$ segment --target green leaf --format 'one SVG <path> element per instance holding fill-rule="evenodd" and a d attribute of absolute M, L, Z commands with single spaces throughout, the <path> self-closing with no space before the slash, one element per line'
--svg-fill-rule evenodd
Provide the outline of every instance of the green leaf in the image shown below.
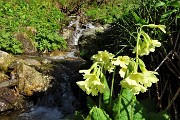
<path fill-rule="evenodd" d="M 178 0 L 174 1 L 168 2 L 167 6 L 180 7 L 180 1 L 176 1 Z"/>
<path fill-rule="evenodd" d="M 121 93 L 115 101 L 114 100 L 112 111 L 113 109 L 113 118 L 114 116 L 113 120 L 132 120 L 133 116 L 134 102 L 136 99 L 133 93 L 128 89 L 122 89 Z"/>
<path fill-rule="evenodd" d="M 103 94 L 103 102 L 105 105 L 109 104 L 110 100 L 110 90 L 105 76 L 104 75 L 100 78 L 102 79 L 104 80 L 102 80 L 104 85 L 105 85 L 106 90 Z"/>
<path fill-rule="evenodd" d="M 164 21 L 165 20 L 173 13 L 177 11 L 176 9 L 172 9 L 174 10 L 170 10 L 164 13 L 161 17 L 160 22 Z"/>
<path fill-rule="evenodd" d="M 134 17 L 135 21 L 139 24 L 143 24 L 141 25 L 147 24 L 146 20 L 139 17 L 136 13 L 132 11 L 133 12 L 131 12 Z"/>
<path fill-rule="evenodd" d="M 88 117 L 84 120 L 112 120 L 109 116 L 104 110 L 97 107 L 93 107 L 89 113 Z"/>
<path fill-rule="evenodd" d="M 134 112 L 133 120 L 147 120 L 147 115 L 146 117 L 147 110 L 137 101 L 135 101 Z"/>
<path fill-rule="evenodd" d="M 138 59 L 139 65 L 140 68 L 142 72 L 145 71 L 146 71 L 146 67 L 144 62 L 140 59 Z"/>
<path fill-rule="evenodd" d="M 132 59 L 131 59 L 127 67 L 126 74 L 125 72 L 125 77 L 123 78 L 127 78 L 126 77 L 130 75 L 128 74 L 132 74 L 130 73 L 134 72 L 135 68 L 134 66 L 136 65 L 135 61 Z"/>
<path fill-rule="evenodd" d="M 161 1 L 155 4 L 155 8 L 167 5 L 163 2 Z"/>
<path fill-rule="evenodd" d="M 140 17 L 134 12 L 133 11 L 131 12 L 134 17 L 135 21 L 138 22 L 140 21 Z"/>

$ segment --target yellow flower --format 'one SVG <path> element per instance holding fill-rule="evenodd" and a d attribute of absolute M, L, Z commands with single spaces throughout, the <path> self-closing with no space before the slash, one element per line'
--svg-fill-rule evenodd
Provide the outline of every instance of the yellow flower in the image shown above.
<path fill-rule="evenodd" d="M 152 40 L 148 34 L 143 31 L 142 30 L 141 34 L 143 37 L 144 38 L 139 40 L 139 45 L 135 47 L 133 51 L 133 53 L 136 53 L 137 52 L 137 48 L 138 46 L 138 55 L 142 56 L 145 55 L 149 55 L 150 52 L 154 52 L 155 51 L 155 47 L 160 47 L 161 45 L 160 41 L 159 43 L 158 40 Z M 152 26 L 154 26 L 159 27 L 156 25 L 152 24 Z"/>
<path fill-rule="evenodd" d="M 118 56 L 118 57 L 113 59 L 112 62 L 112 64 L 117 65 L 121 65 L 119 66 L 124 68 L 125 66 L 126 68 L 129 63 L 130 59 L 128 56 Z"/>
<path fill-rule="evenodd" d="M 90 69 L 86 70 L 79 70 L 79 73 L 83 73 L 88 74 L 90 73 Z"/>
<path fill-rule="evenodd" d="M 154 52 L 155 51 L 155 47 L 160 47 L 161 45 L 160 41 L 159 43 L 158 40 L 151 40 L 150 42 L 149 51 Z"/>
<path fill-rule="evenodd" d="M 151 24 L 147 25 L 143 25 L 151 28 L 159 28 L 162 32 L 166 33 L 165 28 L 167 27 L 164 25 L 160 25 Z"/>
<path fill-rule="evenodd" d="M 147 71 L 143 72 L 143 74 L 145 78 L 145 80 L 140 82 L 142 82 L 142 85 L 143 83 L 145 87 L 151 87 L 152 83 L 156 83 L 160 80 L 154 75 L 158 73 L 157 72 L 151 71 Z"/>
<path fill-rule="evenodd" d="M 139 94 L 141 91 L 143 93 L 147 91 L 147 88 L 142 85 L 137 81 L 140 79 L 144 79 L 144 76 L 140 73 L 134 73 L 132 74 L 131 74 L 126 78 L 120 82 L 121 86 L 125 88 L 129 88 L 134 94 Z"/>
<path fill-rule="evenodd" d="M 110 62 L 108 64 L 107 62 L 104 66 L 104 68 L 106 71 L 107 69 L 109 73 L 114 72 L 114 70 L 115 66 Z"/>
<path fill-rule="evenodd" d="M 106 51 L 98 51 L 98 54 L 94 55 L 93 55 L 91 59 L 94 60 L 94 64 L 96 62 L 100 62 L 103 66 L 105 70 L 108 70 L 108 72 L 113 72 L 115 67 L 112 63 L 111 61 L 115 55 L 111 53 L 110 53 L 105 50 Z"/>
<path fill-rule="evenodd" d="M 109 52 L 105 50 L 106 51 L 98 51 L 98 53 L 99 54 L 93 55 L 91 59 L 95 61 L 96 62 L 101 62 L 105 63 L 105 64 L 110 62 L 111 58 L 112 60 L 114 56 L 114 54 L 110 53 Z"/>
<path fill-rule="evenodd" d="M 105 92 L 105 85 L 101 83 L 99 78 L 94 74 L 85 74 L 84 77 L 84 79 L 87 79 L 84 81 L 79 81 L 75 83 L 84 91 L 89 95 L 89 94 L 93 94 L 91 95 L 94 96 L 98 95 L 98 92 L 103 93 Z"/>
<path fill-rule="evenodd" d="M 120 76 L 123 78 L 124 78 L 127 68 L 128 67 L 123 67 L 125 68 L 121 68 L 119 72 Z"/>
<path fill-rule="evenodd" d="M 131 73 L 127 78 L 123 79 L 120 83 L 122 86 L 122 87 L 131 89 L 132 90 L 134 94 L 139 94 L 141 91 L 142 93 L 146 92 L 148 87 L 151 87 L 152 83 L 156 83 L 158 80 L 158 78 L 153 74 L 157 74 L 158 73 L 151 71 L 146 71 L 148 70 L 144 71 L 143 73 Z"/>

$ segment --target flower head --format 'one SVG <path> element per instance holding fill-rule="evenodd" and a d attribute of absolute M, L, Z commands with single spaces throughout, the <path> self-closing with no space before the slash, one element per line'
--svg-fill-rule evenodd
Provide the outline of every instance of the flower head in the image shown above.
<path fill-rule="evenodd" d="M 106 64 L 110 62 L 111 58 L 112 60 L 114 56 L 114 54 L 110 53 L 109 52 L 105 50 L 106 51 L 98 51 L 98 54 L 94 55 L 93 55 L 91 59 L 95 61 L 96 62 L 102 62 Z"/>
<path fill-rule="evenodd" d="M 126 78 L 119 83 L 123 86 L 121 87 L 128 88 L 133 91 L 134 94 L 139 94 L 141 91 L 143 93 L 147 91 L 147 88 L 141 84 L 139 84 L 139 79 L 144 79 L 144 76 L 140 73 L 135 73 L 131 74 Z"/>
<path fill-rule="evenodd" d="M 76 82 L 79 87 L 89 95 L 90 94 L 92 94 L 94 96 L 98 95 L 98 92 L 103 93 L 105 92 L 105 85 L 101 83 L 99 78 L 94 74 L 85 74 L 84 77 L 84 79 L 87 79 L 84 81 L 80 81 Z"/>
<path fill-rule="evenodd" d="M 148 71 L 146 71 L 142 73 L 132 73 L 127 77 L 120 82 L 120 83 L 122 86 L 122 87 L 131 89 L 132 90 L 134 94 L 139 94 L 141 91 L 142 93 L 146 92 L 148 87 L 151 87 L 152 83 L 156 83 L 158 80 L 158 78 L 153 74 L 156 74 L 156 72 Z"/>
<path fill-rule="evenodd" d="M 142 56 L 145 55 L 149 55 L 150 52 L 154 52 L 155 51 L 155 47 L 160 47 L 161 45 L 161 44 L 158 40 L 154 40 L 150 38 L 150 37 L 147 33 L 143 32 L 140 34 L 142 35 L 144 39 L 142 40 L 140 40 L 139 45 L 134 48 L 133 53 L 136 53 L 138 48 L 138 55 Z"/>
<path fill-rule="evenodd" d="M 111 61 L 115 55 L 111 53 L 110 53 L 105 50 L 106 51 L 98 51 L 98 54 L 94 55 L 93 55 L 91 59 L 94 60 L 94 64 L 96 62 L 98 62 L 103 65 L 104 69 L 108 71 L 109 73 L 113 72 L 115 67 L 112 63 Z"/>

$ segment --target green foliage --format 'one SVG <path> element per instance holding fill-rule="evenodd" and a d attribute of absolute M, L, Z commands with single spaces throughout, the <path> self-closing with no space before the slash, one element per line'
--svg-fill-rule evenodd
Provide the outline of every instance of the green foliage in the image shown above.
<path fill-rule="evenodd" d="M 166 0 L 164 1 L 160 1 L 156 3 L 155 8 L 159 9 L 159 8 L 163 9 L 161 8 L 165 9 L 164 13 L 161 15 L 160 22 L 164 22 L 169 21 L 167 20 L 172 18 L 172 16 L 176 18 L 172 20 L 175 20 L 175 23 L 178 24 L 177 22 L 180 17 L 180 1 L 176 0 L 168 1 L 170 0 Z"/>
<path fill-rule="evenodd" d="M 97 107 L 93 107 L 90 111 L 90 112 L 86 119 L 84 120 L 111 120 L 111 117 L 110 119 L 108 114 L 106 114 L 106 112 L 104 110 Z"/>
<path fill-rule="evenodd" d="M 50 51 L 58 49 L 62 49 L 66 48 L 66 43 L 62 37 L 57 34 L 59 33 L 53 32 L 49 32 L 51 31 L 44 29 L 46 30 L 40 30 L 35 37 L 35 41 L 37 41 L 37 48 L 41 51 L 48 49 L 46 50 Z"/>
<path fill-rule="evenodd" d="M 92 4 L 92 6 L 89 5 L 87 10 L 84 11 L 86 11 L 86 15 L 92 18 L 92 20 L 97 21 L 98 21 L 105 24 L 108 23 L 112 23 L 114 22 L 124 14 L 123 12 L 128 11 L 131 9 L 131 6 L 135 6 L 135 4 L 133 0 L 129 1 L 130 0 L 117 0 L 113 1 L 109 1 L 103 4 L 99 5 L 96 3 Z"/>
<path fill-rule="evenodd" d="M 131 91 L 127 89 L 122 89 L 121 93 L 118 97 L 113 104 L 113 109 L 112 107 L 113 113 L 113 120 L 132 120 L 133 118 L 133 113 L 134 115 L 133 110 L 135 108 L 133 108 L 135 100 L 136 100 L 135 97 Z"/>
<path fill-rule="evenodd" d="M 65 25 L 63 23 L 62 21 L 66 20 L 65 16 L 55 5 L 55 3 L 50 0 L 49 1 L 33 0 L 26 1 L 22 0 L 14 0 L 10 2 L 5 1 L 7 0 L 3 0 L 1 1 L 0 2 L 0 24 L 1 22 L 0 28 L 4 29 L 11 34 L 10 39 L 13 39 L 15 42 L 13 35 L 14 34 L 18 32 L 26 32 L 26 28 L 29 27 L 33 28 L 33 32 L 34 32 L 33 36 L 29 36 L 37 46 L 36 47 L 41 51 L 47 49 L 50 51 L 56 49 L 63 49 L 66 47 L 66 43 L 58 34 L 58 30 Z M 59 24 L 60 22 L 61 21 L 62 24 Z M 20 45 L 19 46 L 21 45 L 17 42 L 16 43 Z M 20 49 L 20 47 L 19 48 L 18 52 Z"/>
<path fill-rule="evenodd" d="M 170 119 L 166 111 L 161 111 L 163 112 L 156 113 L 156 110 L 153 108 L 149 108 L 155 106 L 154 102 L 151 100 L 144 104 L 139 103 L 134 95 L 131 91 L 127 89 L 123 89 L 121 94 L 118 97 L 113 103 L 113 120 L 152 120 L 156 119 L 159 120 L 168 120 Z M 146 107 L 143 106 L 145 105 Z"/>
<path fill-rule="evenodd" d="M 7 32 L 3 30 L 0 30 L 0 50 L 3 50 L 14 54 L 18 54 L 23 53 L 22 48 L 20 41 L 18 41 L 12 36 L 10 32 Z"/>

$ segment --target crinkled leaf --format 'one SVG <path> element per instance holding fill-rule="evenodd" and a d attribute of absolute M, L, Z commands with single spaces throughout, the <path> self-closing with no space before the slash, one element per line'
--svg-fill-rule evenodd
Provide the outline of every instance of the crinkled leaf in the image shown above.
<path fill-rule="evenodd" d="M 110 100 L 110 91 L 105 75 L 104 77 L 104 73 L 101 77 L 101 79 L 103 82 L 103 83 L 105 86 L 106 91 L 103 93 L 103 102 L 105 105 L 109 104 Z"/>
<path fill-rule="evenodd" d="M 111 118 L 109 116 L 104 110 L 97 107 L 93 107 L 90 111 L 89 114 L 85 120 L 111 120 Z"/>
<path fill-rule="evenodd" d="M 140 103 L 142 105 L 144 105 L 142 106 L 150 112 L 156 112 L 156 104 L 154 100 L 148 98 L 143 100 L 141 100 Z"/>
<path fill-rule="evenodd" d="M 113 118 L 114 116 L 113 120 L 128 120 L 132 119 L 133 116 L 134 102 L 136 100 L 134 94 L 128 89 L 122 89 L 122 94 L 118 96 L 118 97 L 113 103 L 113 109 L 112 107 L 113 113 Z"/>
<path fill-rule="evenodd" d="M 154 110 L 155 105 L 153 101 L 151 100 L 143 101 L 142 103 L 144 104 L 139 103 L 136 98 L 131 91 L 127 89 L 123 89 L 122 94 L 118 96 L 118 97 L 113 103 L 113 109 L 112 107 L 113 113 L 113 120 L 146 120 L 155 120 L 153 119 L 162 120 L 169 120 L 169 116 L 166 111 L 164 111 L 157 113 Z"/>

